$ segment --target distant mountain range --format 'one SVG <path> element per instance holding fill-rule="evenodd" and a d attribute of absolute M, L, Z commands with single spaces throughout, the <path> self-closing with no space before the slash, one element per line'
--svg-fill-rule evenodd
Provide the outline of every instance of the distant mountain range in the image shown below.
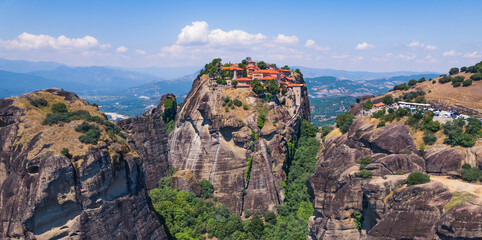
<path fill-rule="evenodd" d="M 15 96 L 41 89 L 56 87 L 75 92 L 86 100 L 99 104 L 102 111 L 107 112 L 114 112 L 128 116 L 133 116 L 141 114 L 148 109 L 156 105 L 160 97 L 166 93 L 174 93 L 177 97 L 178 101 L 182 101 L 190 89 L 193 81 L 201 68 L 193 67 L 166 68 L 158 67 L 134 68 L 124 68 L 104 66 L 78 67 L 71 67 L 63 64 L 52 62 L 35 62 L 0 59 L 0 98 Z M 369 94 L 377 95 L 387 91 L 397 84 L 403 83 L 413 78 L 418 79 L 423 76 L 427 79 L 437 77 L 440 73 L 394 72 L 378 73 L 301 67 L 292 67 L 299 68 L 303 74 L 308 86 L 310 98 L 316 107 L 313 116 L 318 116 L 320 122 L 331 119 L 331 115 L 325 112 L 318 114 L 318 110 L 323 110 L 323 105 L 332 104 L 340 99 L 327 100 L 316 104 L 317 99 L 332 97 L 347 97 L 338 103 L 336 113 L 345 109 L 358 96 Z"/>
<path fill-rule="evenodd" d="M 293 69 L 299 68 L 303 74 L 304 78 L 311 78 L 323 76 L 332 76 L 341 79 L 349 79 L 357 81 L 358 80 L 370 80 L 375 79 L 388 78 L 398 76 L 406 76 L 424 74 L 435 74 L 440 75 L 440 73 L 432 72 L 416 72 L 408 71 L 386 72 L 377 72 L 355 71 L 338 70 L 330 69 L 324 69 L 312 68 L 300 66 L 292 66 Z"/>

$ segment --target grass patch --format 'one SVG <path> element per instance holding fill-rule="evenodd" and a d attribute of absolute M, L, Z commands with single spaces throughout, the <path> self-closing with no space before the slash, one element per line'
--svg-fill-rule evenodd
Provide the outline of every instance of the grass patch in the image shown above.
<path fill-rule="evenodd" d="M 454 207 L 470 200 L 476 197 L 475 195 L 468 193 L 466 193 L 454 192 L 451 200 L 444 206 L 444 210 L 447 211 L 448 211 Z"/>

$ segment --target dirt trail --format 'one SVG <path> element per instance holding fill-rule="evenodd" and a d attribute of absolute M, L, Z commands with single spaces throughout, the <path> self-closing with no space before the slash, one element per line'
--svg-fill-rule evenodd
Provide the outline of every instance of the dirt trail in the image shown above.
<path fill-rule="evenodd" d="M 470 183 L 457 179 L 450 179 L 449 177 L 445 176 L 435 176 L 431 175 L 431 180 L 440 182 L 448 187 L 451 192 L 457 192 L 464 193 L 464 192 L 472 194 L 480 198 L 482 198 L 482 184 Z"/>

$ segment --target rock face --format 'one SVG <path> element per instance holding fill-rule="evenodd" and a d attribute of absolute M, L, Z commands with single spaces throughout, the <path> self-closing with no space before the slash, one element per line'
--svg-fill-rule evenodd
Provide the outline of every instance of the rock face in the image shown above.
<path fill-rule="evenodd" d="M 168 239 L 150 204 L 145 186 L 143 173 L 138 156 L 120 143 L 110 141 L 106 132 L 102 131 L 101 141 L 96 145 L 84 145 L 77 140 L 79 134 L 72 129 L 82 121 L 78 120 L 51 126 L 40 124 L 52 103 L 65 102 L 70 110 L 87 110 L 92 114 L 103 116 L 96 109 L 78 98 L 75 94 L 58 90 L 50 90 L 37 92 L 18 98 L 0 100 L 0 219 L 0 239 Z M 29 99 L 43 98 L 48 100 L 50 106 L 39 109 L 29 104 Z M 62 147 L 68 147 L 73 157 L 69 158 L 59 153 Z"/>
<path fill-rule="evenodd" d="M 443 208 L 451 201 L 452 194 L 446 186 L 440 182 L 433 182 L 409 187 L 405 185 L 409 173 L 417 171 L 438 173 L 444 173 L 459 168 L 464 157 L 458 150 L 447 147 L 443 148 L 435 146 L 421 156 L 407 128 L 399 124 L 391 124 L 381 128 L 375 128 L 364 116 L 357 116 L 348 133 L 337 137 L 325 139 L 325 150 L 320 157 L 314 174 L 309 180 L 309 191 L 312 196 L 315 212 L 309 223 L 310 234 L 307 239 L 473 239 L 482 235 L 482 226 L 480 219 L 481 206 L 478 199 L 457 206 L 448 211 Z M 364 179 L 359 176 L 360 166 L 356 161 L 368 156 L 372 162 L 365 167 L 374 174 L 372 178 Z"/>
<path fill-rule="evenodd" d="M 128 134 L 127 140 L 134 150 L 143 158 L 142 167 L 144 169 L 147 189 L 152 189 L 157 187 L 159 179 L 167 175 L 169 170 L 168 157 L 168 136 L 165 122 L 162 120 L 161 115 L 164 111 L 164 101 L 168 100 L 176 102 L 173 94 L 166 94 L 161 98 L 157 107 L 148 111 L 141 116 L 118 121 L 118 126 Z"/>
<path fill-rule="evenodd" d="M 175 124 L 169 140 L 169 163 L 181 170 L 191 170 L 198 180 L 207 179 L 213 184 L 215 197 L 232 211 L 239 214 L 246 209 L 256 212 L 276 211 L 276 205 L 283 201 L 283 189 L 281 183 L 285 177 L 282 168 L 286 153 L 286 143 L 292 139 L 292 135 L 298 130 L 301 118 L 309 119 L 309 104 L 305 85 L 302 89 L 300 106 L 286 107 L 274 102 L 268 103 L 263 102 L 250 91 L 232 89 L 214 90 L 208 86 L 209 82 L 206 78 L 198 78 L 194 82 L 191 90 L 177 114 Z M 233 105 L 233 109 L 223 105 L 226 96 L 232 100 L 237 99 L 248 106 L 247 110 Z M 257 126 L 257 120 L 260 112 L 266 112 L 266 119 L 261 130 Z M 251 171 L 248 175 L 246 171 L 249 161 L 251 161 Z M 298 83 L 304 83 L 303 78 L 297 77 Z"/>

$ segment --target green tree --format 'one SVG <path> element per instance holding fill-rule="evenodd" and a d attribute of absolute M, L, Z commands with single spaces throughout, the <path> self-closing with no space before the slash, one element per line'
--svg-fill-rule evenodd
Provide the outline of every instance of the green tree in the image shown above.
<path fill-rule="evenodd" d="M 268 65 L 263 61 L 261 61 L 257 63 L 257 66 L 261 69 L 267 69 L 268 67 Z"/>
<path fill-rule="evenodd" d="M 418 185 L 416 184 L 421 184 L 425 183 L 430 182 L 430 176 L 421 172 L 414 172 L 410 174 L 407 179 L 407 185 L 409 186 Z"/>
<path fill-rule="evenodd" d="M 470 79 L 466 80 L 462 82 L 462 86 L 465 87 L 472 85 L 472 81 L 473 80 Z"/>
<path fill-rule="evenodd" d="M 203 179 L 205 180 L 201 180 L 199 183 L 201 187 L 201 197 L 206 198 L 211 198 L 213 196 L 214 190 L 213 186 L 210 181 Z"/>
<path fill-rule="evenodd" d="M 369 100 L 363 104 L 363 108 L 364 110 L 368 110 L 372 108 L 373 106 L 373 104 L 371 100 Z"/>
<path fill-rule="evenodd" d="M 266 88 L 267 92 L 271 93 L 272 95 L 276 95 L 280 93 L 280 89 L 278 85 L 276 84 L 275 80 L 269 80 L 265 82 L 264 87 Z"/>
<path fill-rule="evenodd" d="M 416 82 L 421 83 L 426 81 L 425 77 L 423 77 L 421 78 Z"/>
<path fill-rule="evenodd" d="M 394 103 L 393 97 L 390 95 L 388 95 L 384 97 L 383 100 L 382 100 L 385 105 L 390 105 Z"/>
<path fill-rule="evenodd" d="M 423 132 L 425 133 L 424 134 L 423 138 L 424 144 L 429 145 L 431 145 L 435 143 L 437 139 L 436 138 L 433 132 L 432 131 L 427 130 Z"/>
<path fill-rule="evenodd" d="M 254 79 L 251 84 L 252 89 L 256 94 L 260 95 L 264 93 L 264 89 L 262 84 L 256 79 Z"/>
<path fill-rule="evenodd" d="M 453 75 L 459 73 L 459 68 L 453 67 L 455 68 L 451 68 L 449 72 L 450 75 Z"/>
<path fill-rule="evenodd" d="M 69 149 L 65 148 L 64 147 L 61 151 L 61 154 L 67 157 L 67 158 L 71 158 L 73 156 L 69 153 Z"/>
<path fill-rule="evenodd" d="M 412 79 L 408 82 L 408 86 L 413 86 L 417 84 L 417 80 L 413 79 Z"/>
<path fill-rule="evenodd" d="M 477 168 L 470 168 L 466 169 L 463 169 L 462 172 L 462 176 L 461 176 L 463 180 L 471 182 L 475 182 L 479 180 L 481 176 L 481 171 Z"/>
<path fill-rule="evenodd" d="M 235 89 L 237 87 L 238 83 L 238 81 L 237 80 L 233 80 L 232 79 L 231 84 Z"/>
<path fill-rule="evenodd" d="M 354 117 L 350 112 L 346 112 L 348 113 L 341 114 L 336 117 L 336 125 L 340 130 L 343 133 L 349 132 L 348 131 L 350 127 L 353 122 Z"/>
<path fill-rule="evenodd" d="M 259 215 L 256 214 L 250 222 L 249 225 L 249 232 L 253 235 L 255 239 L 260 239 L 263 234 L 264 226 L 263 220 L 261 219 Z"/>
<path fill-rule="evenodd" d="M 68 112 L 66 105 L 63 103 L 56 103 L 52 105 L 51 109 L 53 113 L 64 113 Z"/>
<path fill-rule="evenodd" d="M 470 77 L 471 80 L 476 81 L 482 80 L 482 73 L 480 72 L 478 73 L 476 73 Z"/>

